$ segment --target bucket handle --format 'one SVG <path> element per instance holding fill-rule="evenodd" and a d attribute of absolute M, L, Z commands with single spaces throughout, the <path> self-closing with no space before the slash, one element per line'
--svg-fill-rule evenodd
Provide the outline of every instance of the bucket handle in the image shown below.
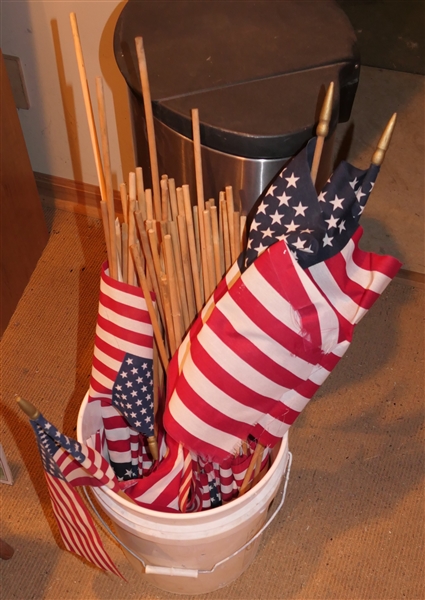
<path fill-rule="evenodd" d="M 235 556 L 244 550 L 257 539 L 269 526 L 275 518 L 282 507 L 285 499 L 292 461 L 292 453 L 288 451 L 288 458 L 286 472 L 285 482 L 283 487 L 279 504 L 263 526 L 252 538 L 236 551 L 230 555 L 216 563 L 212 569 L 208 570 L 200 570 L 181 567 L 170 567 L 151 565 L 146 565 L 145 561 L 141 557 L 137 555 L 122 542 L 113 532 L 100 515 L 87 492 L 86 488 L 83 488 L 87 499 L 94 512 L 103 526 L 115 540 L 120 545 L 135 558 L 142 563 L 146 574 L 150 574 L 161 575 L 197 578 L 199 574 L 208 574 L 213 573 L 215 569 Z"/>

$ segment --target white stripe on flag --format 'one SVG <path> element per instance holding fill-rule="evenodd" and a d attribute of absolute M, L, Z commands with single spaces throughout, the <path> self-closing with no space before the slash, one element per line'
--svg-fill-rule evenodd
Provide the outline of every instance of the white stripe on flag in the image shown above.
<path fill-rule="evenodd" d="M 282 323 L 292 331 L 301 336 L 302 332 L 301 325 L 298 318 L 299 315 L 292 308 L 288 301 L 278 293 L 276 289 L 262 276 L 253 263 L 252 267 L 250 267 L 249 277 L 242 276 L 243 282 L 245 286 L 264 308 L 275 318 Z"/>
<path fill-rule="evenodd" d="M 262 395 L 271 395 L 276 398 L 287 391 L 288 388 L 281 386 L 270 380 L 259 371 L 243 360 L 239 355 L 226 345 L 224 341 L 211 330 L 206 323 L 198 339 L 199 342 L 210 357 L 226 372 L 255 392 Z M 239 404 L 235 409 L 239 410 Z M 243 373 L 243 377 L 241 380 L 241 373 Z M 229 399 L 225 397 L 225 402 Z"/>
<path fill-rule="evenodd" d="M 95 345 L 94 352 L 94 357 L 98 359 L 101 363 L 109 368 L 113 371 L 117 373 L 121 366 L 121 362 L 108 354 L 107 354 L 101 350 Z"/>
<path fill-rule="evenodd" d="M 194 363 L 191 355 L 186 359 L 184 375 L 189 385 L 195 393 L 204 399 L 208 399 L 208 404 L 216 410 L 220 412 L 225 416 L 237 415 L 237 420 L 241 422 L 248 423 L 258 420 L 262 414 L 262 411 L 243 404 L 219 388 L 212 382 L 208 378 Z M 179 422 L 186 425 L 185 421 L 182 417 Z"/>
<path fill-rule="evenodd" d="M 300 413 L 306 406 L 310 399 L 303 396 L 297 392 L 295 390 L 291 389 L 282 396 L 280 400 L 283 403 L 288 407 Z"/>
<path fill-rule="evenodd" d="M 106 388 L 107 390 L 111 390 L 107 393 L 99 393 L 92 389 L 90 393 L 90 398 L 105 397 L 112 398 L 112 390 L 114 382 L 93 366 L 92 369 L 92 376 L 95 381 Z"/>
<path fill-rule="evenodd" d="M 356 246 L 351 238 L 341 252 L 346 262 L 346 271 L 349 278 L 363 288 L 374 292 L 378 294 L 381 294 L 391 281 L 391 278 L 378 271 L 371 271 L 360 267 L 354 262 L 353 255 Z"/>
<path fill-rule="evenodd" d="M 172 416 L 177 422 L 184 423 L 184 427 L 190 434 L 203 440 L 207 443 L 216 447 L 219 439 L 220 448 L 225 452 L 232 453 L 240 444 L 240 438 L 227 433 L 208 424 L 200 419 L 187 408 L 183 403 L 175 390 L 173 396 L 173 402 L 169 403 L 169 409 Z"/>
<path fill-rule="evenodd" d="M 307 274 L 300 266 L 291 252 L 289 252 L 294 269 L 298 276 L 306 294 L 314 306 L 316 311 L 316 315 L 320 325 L 321 339 L 321 350 L 326 353 L 330 352 L 338 341 L 339 333 L 339 324 L 337 316 L 332 308 L 324 297 L 321 291 L 317 289 L 310 279 Z"/>
<path fill-rule="evenodd" d="M 132 319 L 125 316 L 114 311 L 101 303 L 99 303 L 99 314 L 108 321 L 115 325 L 133 332 L 149 336 L 152 336 L 152 327 L 150 323 Z"/>
<path fill-rule="evenodd" d="M 323 289 L 330 302 L 343 317 L 353 324 L 359 321 L 368 310 L 361 307 L 346 294 L 341 289 L 324 261 L 316 264 L 309 268 L 309 270 L 314 280 L 321 289 Z"/>
<path fill-rule="evenodd" d="M 152 347 L 145 347 L 120 338 L 112 334 L 104 329 L 98 324 L 96 328 L 96 335 L 103 341 L 113 347 L 125 353 L 130 353 L 136 356 L 146 358 L 153 359 L 153 351 Z"/>
<path fill-rule="evenodd" d="M 102 276 L 100 285 L 100 289 L 102 293 L 125 306 L 133 307 L 139 310 L 147 311 L 147 306 L 143 296 L 129 293 L 123 290 L 116 289 L 108 284 Z M 140 288 L 136 288 L 134 289 L 140 292 Z"/>
<path fill-rule="evenodd" d="M 232 298 L 228 296 L 225 303 L 216 305 L 220 311 L 232 324 L 236 331 L 242 336 L 248 339 L 265 355 L 282 367 L 288 370 L 301 379 L 306 380 L 311 372 L 312 365 L 303 359 L 298 357 L 287 350 L 286 348 L 269 336 L 251 320 Z M 239 378 L 241 372 L 239 370 Z"/>

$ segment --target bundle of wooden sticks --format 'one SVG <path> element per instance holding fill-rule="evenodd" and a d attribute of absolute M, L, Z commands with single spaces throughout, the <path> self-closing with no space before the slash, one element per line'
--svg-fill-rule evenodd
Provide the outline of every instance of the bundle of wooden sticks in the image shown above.
<path fill-rule="evenodd" d="M 111 276 L 117 280 L 136 285 L 138 280 L 141 286 L 155 293 L 159 316 L 156 321 L 162 333 L 160 339 L 154 332 L 163 367 L 167 368 L 169 357 L 173 355 L 189 328 L 220 280 L 240 254 L 244 244 L 245 217 L 235 205 L 231 186 L 227 186 L 220 194 L 217 204 L 214 198 L 204 201 L 199 116 L 197 108 L 192 110 L 192 121 L 196 183 L 196 195 L 186 183 L 177 188 L 174 179 L 164 174 L 160 177 L 158 171 L 155 136 L 146 61 L 142 38 L 135 39 L 144 102 L 151 168 L 152 188 L 145 189 L 142 168 L 138 167 L 128 175 L 128 183 L 120 183 L 120 194 L 123 218 L 122 223 L 115 214 L 103 83 L 101 77 L 95 78 L 100 132 L 100 146 L 98 141 L 75 13 L 70 14 L 78 65 L 100 188 L 102 217 Z"/>

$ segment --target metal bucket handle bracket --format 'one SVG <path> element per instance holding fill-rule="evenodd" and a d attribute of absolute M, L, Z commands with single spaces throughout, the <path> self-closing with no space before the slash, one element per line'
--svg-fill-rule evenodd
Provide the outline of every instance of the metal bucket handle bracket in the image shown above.
<path fill-rule="evenodd" d="M 151 565 L 146 565 L 144 560 L 125 545 L 113 532 L 100 515 L 87 492 L 86 487 L 84 490 L 88 502 L 103 526 L 114 539 L 129 553 L 142 563 L 146 574 L 150 574 L 161 575 L 197 578 L 199 574 L 209 574 L 215 571 L 215 569 L 235 556 L 244 550 L 258 538 L 269 526 L 275 518 L 282 507 L 285 499 L 292 461 L 292 453 L 288 451 L 288 457 L 285 481 L 278 506 L 270 516 L 267 521 L 263 526 L 252 538 L 236 551 L 230 555 L 216 563 L 212 569 L 208 570 L 202 570 L 179 567 L 170 567 Z"/>

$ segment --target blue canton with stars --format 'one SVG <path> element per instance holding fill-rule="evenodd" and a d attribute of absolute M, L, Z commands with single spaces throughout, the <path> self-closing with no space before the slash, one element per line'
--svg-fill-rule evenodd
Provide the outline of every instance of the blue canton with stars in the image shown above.
<path fill-rule="evenodd" d="M 306 269 L 337 254 L 348 242 L 359 225 L 359 220 L 373 187 L 380 168 L 372 164 L 367 170 L 361 170 L 344 161 L 340 163 L 323 188 L 320 194 L 316 193 L 310 173 L 316 138 L 313 138 L 301 152 L 293 158 L 274 180 L 257 204 L 257 210 L 250 227 L 245 258 L 245 269 L 267 248 L 281 239 L 285 241 L 302 268 Z"/>
<path fill-rule="evenodd" d="M 127 353 L 124 358 L 116 377 L 112 392 L 112 404 L 118 409 L 128 422 L 130 426 L 147 437 L 154 435 L 154 414 L 153 391 L 153 360 L 137 356 Z"/>

